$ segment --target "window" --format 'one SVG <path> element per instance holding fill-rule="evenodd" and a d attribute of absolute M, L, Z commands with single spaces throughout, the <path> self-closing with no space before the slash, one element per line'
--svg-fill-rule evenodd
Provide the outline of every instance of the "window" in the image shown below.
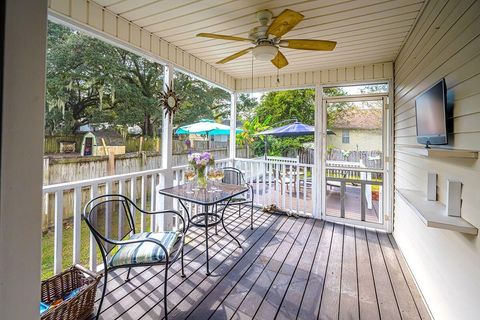
<path fill-rule="evenodd" d="M 349 130 L 345 129 L 342 132 L 342 143 L 345 144 L 349 144 L 350 142 Z"/>

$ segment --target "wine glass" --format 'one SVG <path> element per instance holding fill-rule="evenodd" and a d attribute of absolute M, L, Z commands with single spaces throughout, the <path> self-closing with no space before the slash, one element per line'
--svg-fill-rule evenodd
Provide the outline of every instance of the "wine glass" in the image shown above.
<path fill-rule="evenodd" d="M 216 190 L 215 184 L 216 175 L 216 171 L 214 167 L 210 167 L 207 173 L 207 178 L 212 181 L 213 181 L 213 185 L 210 190 L 206 191 L 209 192 L 215 192 Z"/>
<path fill-rule="evenodd" d="M 192 188 L 191 189 L 193 179 L 195 178 L 195 171 L 190 168 L 189 168 L 185 170 L 184 175 L 185 181 L 186 179 L 189 186 L 190 186 L 189 190 L 186 191 L 186 193 L 190 194 L 195 193 L 192 191 L 196 191 Z"/>
<path fill-rule="evenodd" d="M 215 170 L 215 178 L 216 180 L 221 182 L 222 181 L 224 177 L 224 173 L 223 169 L 219 168 Z M 216 191 L 221 192 L 221 189 L 220 188 L 216 188 Z"/>

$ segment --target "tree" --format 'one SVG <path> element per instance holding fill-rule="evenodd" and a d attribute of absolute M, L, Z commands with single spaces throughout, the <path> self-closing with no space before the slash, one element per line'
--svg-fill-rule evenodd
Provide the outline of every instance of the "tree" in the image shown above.
<path fill-rule="evenodd" d="M 237 100 L 237 120 L 239 120 L 243 122 L 249 119 L 253 119 L 255 115 L 255 110 L 257 107 L 259 103 L 256 98 L 250 96 L 250 95 L 243 93 L 242 93 L 238 95 Z"/>
<path fill-rule="evenodd" d="M 138 124 L 142 129 L 143 135 L 154 136 L 155 130 L 160 124 L 162 117 L 162 108 L 159 104 L 159 94 L 163 89 L 163 82 L 164 70 L 163 66 L 148 60 L 137 55 L 119 48 L 114 48 L 117 54 L 121 63 L 122 67 L 117 86 L 116 100 L 111 102 L 115 104 L 116 113 L 118 117 L 117 123 L 123 125 L 129 125 Z"/>
<path fill-rule="evenodd" d="M 95 115 L 99 118 L 108 111 L 109 106 L 103 102 L 113 91 L 114 76 L 119 67 L 114 58 L 115 54 L 113 47 L 103 42 L 71 30 L 66 27 L 49 22 L 48 29 L 47 69 L 46 94 L 47 130 L 52 133 L 59 132 L 74 131 L 83 124 L 89 123 L 89 117 Z M 57 121 L 61 112 L 64 121 Z"/>
<path fill-rule="evenodd" d="M 312 125 L 314 124 L 314 101 L 315 93 L 313 89 L 303 89 L 299 90 L 290 90 L 269 92 L 263 95 L 259 104 L 255 111 L 255 116 L 258 116 L 261 122 L 269 116 L 271 117 L 271 123 L 274 124 L 278 122 L 290 119 L 296 119 L 301 122 Z"/>
<path fill-rule="evenodd" d="M 254 145 L 254 153 L 258 155 L 263 151 L 263 143 L 259 144 L 255 142 L 263 141 L 267 138 L 264 136 L 257 136 L 256 134 L 269 128 L 269 124 L 271 120 L 271 117 L 268 117 L 262 121 L 259 120 L 259 117 L 255 117 L 252 121 L 246 120 L 243 124 L 243 131 L 237 135 L 237 143 L 241 146 L 245 146 L 247 150 L 247 158 L 251 157 L 250 156 L 250 148 Z"/>
<path fill-rule="evenodd" d="M 175 126 L 180 126 L 196 122 L 204 118 L 213 119 L 219 122 L 229 116 L 230 108 L 230 94 L 224 90 L 214 86 L 211 86 L 205 82 L 180 72 L 176 72 L 174 84 L 175 90 L 182 100 L 179 111 L 175 115 L 173 122 Z"/>

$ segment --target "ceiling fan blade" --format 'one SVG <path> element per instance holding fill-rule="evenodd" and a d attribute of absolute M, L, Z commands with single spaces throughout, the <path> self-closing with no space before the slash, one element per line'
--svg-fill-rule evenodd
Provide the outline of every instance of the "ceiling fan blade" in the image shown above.
<path fill-rule="evenodd" d="M 209 33 L 200 33 L 195 36 L 199 37 L 203 37 L 217 39 L 225 40 L 240 41 L 246 41 L 251 42 L 251 40 L 247 38 L 238 37 L 234 36 L 224 35 Z"/>
<path fill-rule="evenodd" d="M 254 48 L 248 48 L 234 54 L 227 57 L 215 63 L 219 64 L 223 64 L 230 61 L 240 57 L 244 55 Z"/>
<path fill-rule="evenodd" d="M 267 30 L 267 34 L 273 35 L 277 37 L 281 37 L 296 26 L 299 22 L 303 20 L 304 16 L 297 12 L 289 9 L 285 9 L 278 17 L 276 17 Z"/>
<path fill-rule="evenodd" d="M 279 70 L 280 69 L 288 65 L 288 62 L 285 56 L 279 51 L 278 51 L 277 55 L 271 60 L 272 64 L 276 66 Z"/>
<path fill-rule="evenodd" d="M 279 46 L 287 48 L 304 50 L 327 51 L 333 51 L 336 45 L 336 42 L 332 41 L 320 40 L 298 39 L 292 39 L 290 40 L 286 39 L 280 41 Z"/>

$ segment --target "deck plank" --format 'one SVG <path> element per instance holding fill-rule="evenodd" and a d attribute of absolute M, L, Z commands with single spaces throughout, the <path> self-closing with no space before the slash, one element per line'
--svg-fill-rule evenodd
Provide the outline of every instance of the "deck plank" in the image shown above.
<path fill-rule="evenodd" d="M 204 256 L 196 262 L 198 267 L 189 272 L 186 279 L 182 279 L 178 281 L 169 281 L 168 286 L 168 311 L 170 317 L 175 318 L 184 319 L 187 315 L 190 309 L 203 294 L 205 289 L 210 285 L 214 285 L 220 276 L 228 273 L 230 269 L 242 255 L 244 251 L 248 251 L 257 244 L 265 233 L 265 229 L 272 230 L 276 229 L 277 223 L 274 223 L 264 228 L 254 225 L 254 230 L 246 229 L 242 233 L 238 238 L 243 246 L 243 250 L 240 249 L 230 240 L 231 247 L 224 246 L 220 249 L 212 250 L 213 254 L 210 259 L 210 266 L 211 276 L 206 276 L 205 264 L 205 260 Z M 133 312 L 138 314 L 137 319 L 157 319 L 159 314 L 163 314 L 163 294 L 159 292 L 155 294 L 160 298 L 149 301 L 148 308 L 138 308 Z M 275 219 L 278 217 L 268 217 Z M 144 314 L 141 313 L 143 309 Z"/>
<path fill-rule="evenodd" d="M 368 247 L 369 249 L 376 290 L 380 315 L 381 319 L 393 319 L 391 320 L 401 319 L 401 317 L 397 302 L 383 256 L 378 239 L 376 231 L 366 230 Z"/>
<path fill-rule="evenodd" d="M 230 271 L 226 276 L 219 280 L 217 285 L 209 288 L 205 295 L 204 299 L 200 299 L 196 301 L 196 305 L 191 306 L 192 312 L 188 315 L 190 319 L 202 318 L 206 318 L 210 315 L 215 312 L 226 294 L 229 290 L 231 286 L 237 284 L 242 275 L 252 266 L 256 266 L 258 262 L 268 260 L 268 255 L 275 251 L 281 241 L 288 233 L 294 222 L 282 218 L 284 223 L 278 226 L 277 230 L 272 230 L 272 232 L 266 232 L 257 246 L 252 249 L 255 254 L 243 256 L 235 266 Z"/>
<path fill-rule="evenodd" d="M 277 235 L 280 237 L 272 237 L 273 241 L 270 241 L 268 245 L 263 248 L 256 256 L 246 257 L 224 278 L 219 283 L 198 306 L 190 316 L 193 319 L 200 316 L 210 317 L 213 319 L 222 319 L 230 317 L 234 314 L 237 308 L 256 280 L 268 263 L 280 245 L 282 237 L 284 237 L 292 226 L 293 223 L 284 226 Z M 221 305 L 221 308 L 217 308 Z"/>
<path fill-rule="evenodd" d="M 274 319 L 289 286 L 298 264 L 301 259 L 305 249 L 305 247 L 313 229 L 314 224 L 314 220 L 308 219 L 303 226 L 300 232 L 286 256 L 286 258 L 275 276 L 265 297 L 256 313 L 254 318 L 265 320 Z"/>
<path fill-rule="evenodd" d="M 125 285 L 126 269 L 117 269 L 112 272 L 118 272 L 115 277 L 109 277 L 107 292 L 102 310 L 104 312 L 113 304 L 128 296 L 132 290 L 138 289 L 145 283 L 150 283 L 150 280 L 156 277 L 164 268 L 163 266 L 158 266 L 154 268 L 152 267 L 133 268 L 132 270 L 129 283 Z M 193 261 L 201 255 L 201 250 L 198 250 L 198 246 L 204 245 L 204 235 L 203 230 L 196 228 L 189 233 L 190 237 L 188 242 L 185 247 L 185 264 L 188 265 L 192 259 Z M 245 215 L 243 219 L 238 219 L 237 212 L 231 212 L 226 221 L 232 226 L 230 227 L 246 229 L 249 225 L 250 218 Z M 225 234 L 219 240 L 227 237 Z M 101 298 L 97 295 L 97 301 Z M 140 278 L 137 276 L 141 274 Z M 262 217 L 262 222 L 264 221 Z"/>
<path fill-rule="evenodd" d="M 359 305 L 357 279 L 356 246 L 355 241 L 355 232 L 354 228 L 346 225 L 344 233 L 343 258 L 342 269 L 341 287 L 339 319 L 359 319 Z"/>
<path fill-rule="evenodd" d="M 302 218 L 294 221 L 294 224 L 290 230 L 284 236 L 280 242 L 280 245 L 266 266 L 245 298 L 237 309 L 232 318 L 235 319 L 252 319 L 257 311 L 273 280 L 280 269 L 303 226 L 306 220 Z"/>
<path fill-rule="evenodd" d="M 163 266 L 156 266 L 149 269 L 137 280 L 132 279 L 131 281 L 125 284 L 111 296 L 107 299 L 117 300 L 114 306 L 113 310 L 108 311 L 105 308 L 102 314 L 108 314 L 108 319 L 122 318 L 123 319 L 136 319 L 145 313 L 149 306 L 156 304 L 159 300 L 163 299 Z M 200 236 L 198 242 L 194 246 L 192 250 L 187 253 L 185 261 L 185 273 L 188 275 L 204 268 L 205 259 L 202 236 Z M 224 233 L 217 239 L 217 241 L 211 245 L 211 251 L 214 252 L 213 257 L 227 245 L 234 241 Z M 169 284 L 175 282 L 185 280 L 177 275 L 180 270 L 180 263 L 174 263 L 170 269 Z M 241 219 L 240 228 L 242 228 L 242 233 L 248 232 L 249 218 Z M 259 224 L 268 223 L 262 218 L 256 220 Z M 231 216 L 237 217 L 236 213 Z"/>
<path fill-rule="evenodd" d="M 365 230 L 361 228 L 355 228 L 355 236 L 357 252 L 358 281 L 359 303 L 360 319 L 369 319 L 373 320 L 380 319 L 379 311 L 372 268 L 370 259 L 370 255 L 367 242 Z"/>
<path fill-rule="evenodd" d="M 303 319 L 307 320 L 312 319 L 317 319 L 322 300 L 319 298 L 322 297 L 327 268 L 331 247 L 334 224 L 326 222 L 322 233 L 319 245 L 313 265 L 307 282 L 307 286 L 302 299 L 297 319 Z"/>
<path fill-rule="evenodd" d="M 308 279 L 314 262 L 316 252 L 320 242 L 320 238 L 323 232 L 324 221 L 317 220 L 314 226 L 301 259 L 296 269 L 285 296 L 280 307 L 277 312 L 276 317 L 277 320 L 286 320 L 295 319 L 299 310 L 304 292 L 308 283 Z"/>
<path fill-rule="evenodd" d="M 337 223 L 334 227 L 332 242 L 325 281 L 324 283 L 324 287 L 319 315 L 319 319 L 338 319 L 339 317 L 340 294 L 341 286 L 342 268 L 343 250 L 344 226 Z"/>
<path fill-rule="evenodd" d="M 420 316 L 422 320 L 428 320 L 432 319 L 430 312 L 429 312 L 422 296 L 417 286 L 409 268 L 406 263 L 406 262 L 395 241 L 392 234 L 388 234 L 389 240 L 392 246 L 403 273 L 406 281 L 411 293 Z"/>
<path fill-rule="evenodd" d="M 168 293 L 169 319 L 319 319 L 430 319 L 428 311 L 393 237 L 358 227 L 355 228 L 318 220 L 272 215 L 256 211 L 255 216 L 255 230 L 248 229 L 248 214 L 240 217 L 235 212 L 227 219 L 228 229 L 234 228 L 243 247 L 242 251 L 236 248 L 236 243 L 222 232 L 211 237 L 211 276 L 205 276 L 205 260 L 201 230 L 190 232 L 191 240 L 186 248 L 186 268 L 187 278 L 180 278 L 180 263 L 175 263 L 169 270 Z M 106 297 L 108 307 L 102 311 L 101 319 L 157 319 L 163 317 L 163 266 L 138 268 L 128 283 L 124 282 L 124 271 L 114 272 L 109 280 L 107 289 L 113 289 Z"/>
<path fill-rule="evenodd" d="M 378 237 L 387 267 L 397 300 L 402 319 L 407 320 L 421 320 L 420 316 L 404 276 L 387 235 L 384 233 L 378 233 Z"/>

